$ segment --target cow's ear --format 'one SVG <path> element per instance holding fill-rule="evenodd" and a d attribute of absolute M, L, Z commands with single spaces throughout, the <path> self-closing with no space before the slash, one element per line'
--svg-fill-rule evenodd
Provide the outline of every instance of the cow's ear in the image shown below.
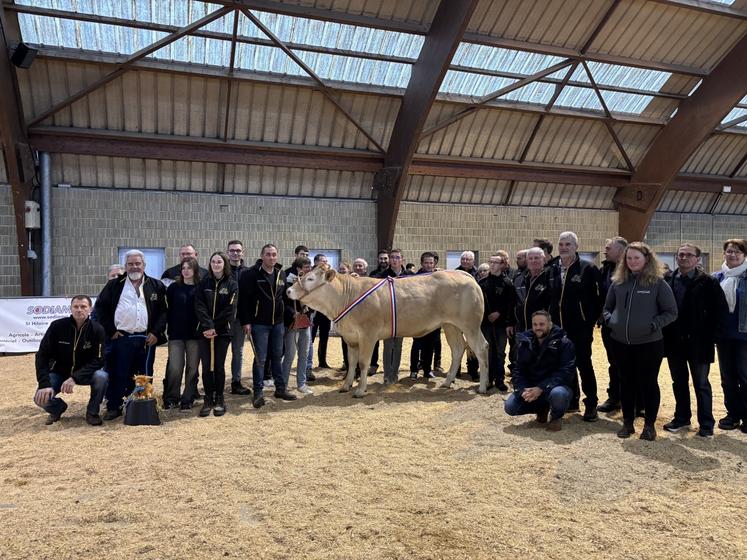
<path fill-rule="evenodd" d="M 325 279 L 328 283 L 329 282 L 336 277 L 336 273 L 335 269 L 331 268 L 330 268 L 326 271 L 325 275 Z"/>

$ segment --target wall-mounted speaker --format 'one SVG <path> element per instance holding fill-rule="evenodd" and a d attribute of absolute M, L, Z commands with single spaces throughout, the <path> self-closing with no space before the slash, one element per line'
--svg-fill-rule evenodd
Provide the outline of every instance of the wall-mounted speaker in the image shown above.
<path fill-rule="evenodd" d="M 16 48 L 11 57 L 11 62 L 16 66 L 20 68 L 29 69 L 37 54 L 37 50 L 21 42 Z"/>

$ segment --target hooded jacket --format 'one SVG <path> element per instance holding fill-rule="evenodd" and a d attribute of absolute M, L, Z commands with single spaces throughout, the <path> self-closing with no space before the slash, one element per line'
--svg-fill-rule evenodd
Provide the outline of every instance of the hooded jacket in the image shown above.
<path fill-rule="evenodd" d="M 214 329 L 219 336 L 230 336 L 232 332 L 232 326 L 236 313 L 238 286 L 233 275 L 223 275 L 218 281 L 210 275 L 198 283 L 195 290 L 194 299 L 195 313 L 198 320 L 198 331 L 202 332 Z"/>
<path fill-rule="evenodd" d="M 615 341 L 630 345 L 644 344 L 661 340 L 663 328 L 673 322 L 678 316 L 677 304 L 671 288 L 663 279 L 657 279 L 651 286 L 643 286 L 636 277 L 632 276 L 623 284 L 612 284 L 607 296 L 603 314 L 611 336 Z"/>
<path fill-rule="evenodd" d="M 275 325 L 283 321 L 285 307 L 283 297 L 285 290 L 285 275 L 280 264 L 276 263 L 272 274 L 267 274 L 262 267 L 261 260 L 255 265 L 242 273 L 239 282 L 239 305 L 238 309 L 240 322 L 242 326 L 249 324 Z"/>
<path fill-rule="evenodd" d="M 525 388 L 538 387 L 547 393 L 557 386 L 571 386 L 575 375 L 575 347 L 560 327 L 553 325 L 551 332 L 540 344 L 534 332 L 530 330 L 519 333 L 516 338 L 516 358 L 512 371 L 512 382 L 514 393 L 520 394 Z"/>
<path fill-rule="evenodd" d="M 142 287 L 148 314 L 148 325 L 147 332 L 157 337 L 159 345 L 167 340 L 165 334 L 167 320 L 166 289 L 161 281 L 143 274 Z M 104 329 L 107 336 L 111 338 L 117 331 L 114 321 L 114 317 L 127 277 L 125 273 L 107 282 L 96 300 L 93 314 Z"/>
<path fill-rule="evenodd" d="M 35 358 L 36 373 L 39 389 L 51 388 L 50 373 L 54 373 L 66 378 L 72 377 L 76 383 L 89 383 L 94 372 L 104 367 L 103 349 L 106 335 L 101 325 L 89 319 L 78 329 L 75 320 L 71 316 L 53 321 L 43 337 Z"/>

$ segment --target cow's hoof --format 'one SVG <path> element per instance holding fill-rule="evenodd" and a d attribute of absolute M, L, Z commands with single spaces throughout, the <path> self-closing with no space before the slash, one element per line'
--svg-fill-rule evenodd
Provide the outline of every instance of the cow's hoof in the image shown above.
<path fill-rule="evenodd" d="M 451 382 L 445 381 L 439 386 L 443 389 L 449 389 L 451 386 Z"/>
<path fill-rule="evenodd" d="M 480 394 L 487 394 L 487 388 L 485 387 L 480 386 L 477 391 Z"/>
<path fill-rule="evenodd" d="M 360 388 L 353 393 L 353 396 L 356 398 L 363 398 L 365 395 L 365 391 L 361 391 Z"/>
<path fill-rule="evenodd" d="M 342 386 L 339 390 L 340 393 L 346 393 L 350 391 L 350 387 L 344 386 Z"/>

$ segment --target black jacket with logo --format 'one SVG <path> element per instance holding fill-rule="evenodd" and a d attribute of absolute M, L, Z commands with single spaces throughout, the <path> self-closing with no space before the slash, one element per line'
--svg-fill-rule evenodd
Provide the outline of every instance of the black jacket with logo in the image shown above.
<path fill-rule="evenodd" d="M 515 321 L 514 311 L 516 304 L 516 291 L 510 279 L 503 274 L 496 275 L 490 274 L 478 282 L 484 297 L 484 311 L 482 325 L 487 326 L 504 327 L 513 325 Z M 488 315 L 495 312 L 499 312 L 499 316 L 492 324 L 488 319 Z"/>
<path fill-rule="evenodd" d="M 198 282 L 194 296 L 195 313 L 198 320 L 198 332 L 214 329 L 219 336 L 232 336 L 232 323 L 235 319 L 237 304 L 238 284 L 232 275 L 222 277 L 218 281 L 210 275 Z"/>
<path fill-rule="evenodd" d="M 548 268 L 543 268 L 541 272 L 533 279 L 528 270 L 521 274 L 516 276 L 514 280 L 514 286 L 516 290 L 517 297 L 514 315 L 515 315 L 516 332 L 520 332 L 531 328 L 531 319 L 534 312 L 541 310 L 549 312 L 552 306 L 552 291 L 550 281 L 550 272 Z"/>
<path fill-rule="evenodd" d="M 532 330 L 522 332 L 517 335 L 517 345 L 516 358 L 512 371 L 512 384 L 515 393 L 520 393 L 525 389 L 533 387 L 539 387 L 545 392 L 551 391 L 554 387 L 563 385 L 570 387 L 575 375 L 575 349 L 573 343 L 569 340 L 564 331 L 554 324 L 551 333 L 540 343 Z"/>
<path fill-rule="evenodd" d="M 141 286 L 144 292 L 145 301 L 148 313 L 148 323 L 147 332 L 157 337 L 159 344 L 166 341 L 167 310 L 166 295 L 166 289 L 161 281 L 144 274 Z M 108 281 L 97 298 L 94 308 L 94 313 L 98 322 L 100 323 L 109 338 L 117 332 L 114 321 L 115 314 L 127 277 L 125 273 Z"/>
<path fill-rule="evenodd" d="M 39 389 L 51 387 L 50 373 L 54 373 L 66 378 L 72 377 L 76 383 L 89 383 L 94 372 L 104 366 L 103 349 L 106 337 L 103 327 L 98 323 L 89 319 L 78 330 L 74 318 L 70 317 L 58 319 L 51 323 L 42 340 L 35 358 L 36 372 Z"/>
<path fill-rule="evenodd" d="M 242 273 L 239 282 L 239 301 L 238 312 L 241 325 L 254 324 L 275 325 L 283 321 L 285 307 L 283 297 L 285 290 L 285 275 L 280 264 L 276 264 L 271 275 L 267 273 L 262 269 L 261 261 Z"/>
<path fill-rule="evenodd" d="M 554 323 L 561 327 L 572 339 L 574 335 L 583 334 L 591 335 L 597 321 L 600 316 L 604 302 L 604 295 L 601 288 L 599 269 L 592 263 L 581 259 L 576 254 L 576 259 L 568 269 L 564 281 L 561 276 L 560 263 L 560 257 L 554 258 L 549 264 L 553 299 L 550 311 Z"/>
<path fill-rule="evenodd" d="M 687 282 L 683 304 L 678 306 L 678 315 L 675 321 L 664 327 L 663 332 L 666 353 L 668 356 L 677 355 L 703 363 L 714 363 L 714 346 L 723 331 L 728 311 L 728 305 L 718 280 L 696 268 L 693 278 Z M 670 272 L 665 276 L 665 280 L 674 291 L 675 272 Z"/>
<path fill-rule="evenodd" d="M 161 280 L 167 279 L 172 281 L 176 281 L 179 277 L 181 273 L 182 263 L 180 263 L 165 270 L 161 276 Z M 195 279 L 196 281 L 202 279 L 208 275 L 208 270 L 205 269 L 198 265 L 198 272 L 199 278 Z"/>

